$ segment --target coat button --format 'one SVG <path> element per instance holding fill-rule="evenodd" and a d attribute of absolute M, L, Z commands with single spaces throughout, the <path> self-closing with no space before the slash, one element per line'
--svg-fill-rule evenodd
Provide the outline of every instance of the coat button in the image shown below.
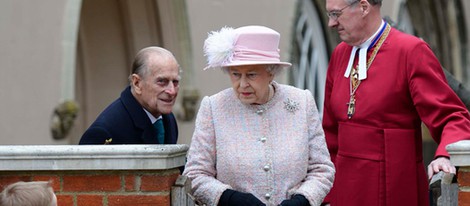
<path fill-rule="evenodd" d="M 263 136 L 264 137 L 260 138 L 260 141 L 264 143 L 266 142 L 267 138 Z"/>
<path fill-rule="evenodd" d="M 270 165 L 268 164 L 269 165 L 266 165 L 262 168 L 266 171 L 269 171 L 270 169 Z"/>

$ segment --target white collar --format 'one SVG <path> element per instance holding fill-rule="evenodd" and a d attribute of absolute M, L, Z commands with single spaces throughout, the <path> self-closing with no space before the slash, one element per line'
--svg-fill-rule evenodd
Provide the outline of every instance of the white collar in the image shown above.
<path fill-rule="evenodd" d="M 378 35 L 378 34 L 382 29 L 385 23 L 382 19 L 382 21 L 381 25 L 378 29 L 369 39 L 360 45 L 358 46 L 353 46 L 352 49 L 349 60 L 346 70 L 344 74 L 344 75 L 347 79 L 350 75 L 354 60 L 356 52 L 359 48 L 359 66 L 358 68 L 359 80 L 362 80 L 367 78 L 367 68 L 366 64 L 367 60 L 367 52 L 369 48 L 371 45 L 373 38 Z"/>
<path fill-rule="evenodd" d="M 161 114 L 159 117 L 155 118 L 157 117 L 155 117 L 149 112 L 145 109 L 143 108 L 150 120 L 153 125 L 157 120 L 162 118 Z"/>

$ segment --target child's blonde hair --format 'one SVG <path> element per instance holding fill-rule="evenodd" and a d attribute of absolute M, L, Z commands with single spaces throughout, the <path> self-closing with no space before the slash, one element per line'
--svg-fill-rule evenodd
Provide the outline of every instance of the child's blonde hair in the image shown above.
<path fill-rule="evenodd" d="M 6 186 L 0 195 L 0 206 L 52 206 L 55 199 L 55 195 L 52 187 L 51 182 L 43 181 L 24 182 L 20 181 Z"/>

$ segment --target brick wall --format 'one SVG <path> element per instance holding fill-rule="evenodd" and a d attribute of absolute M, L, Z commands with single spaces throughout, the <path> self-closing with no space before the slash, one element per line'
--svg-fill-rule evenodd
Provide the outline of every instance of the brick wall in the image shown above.
<path fill-rule="evenodd" d="M 453 164 L 459 168 L 457 176 L 457 181 L 459 189 L 458 194 L 458 206 L 470 206 L 470 140 L 465 140 L 447 145 L 446 148 L 450 155 L 450 159 Z"/>
<path fill-rule="evenodd" d="M 467 167 L 460 167 L 459 170 L 457 178 L 458 179 L 457 181 L 459 186 L 458 203 L 459 206 L 470 206 L 470 166 L 465 166 Z"/>
<path fill-rule="evenodd" d="M 59 206 L 159 206 L 171 206 L 172 188 L 180 175 L 180 167 L 184 165 L 188 145 L 109 145 L 91 146 L 63 145 L 61 146 L 0 146 L 0 187 L 2 191 L 5 186 L 18 181 L 52 181 L 54 191 L 57 196 Z"/>
<path fill-rule="evenodd" d="M 63 206 L 120 206 L 135 205 L 144 206 L 148 205 L 157 206 L 169 206 L 171 186 L 173 186 L 180 173 L 179 169 L 171 169 L 171 170 L 127 171 L 52 171 L 30 172 L 0 172 L 0 186 L 2 189 L 7 185 L 19 181 L 52 181 L 54 190 L 58 199 L 58 205 Z"/>

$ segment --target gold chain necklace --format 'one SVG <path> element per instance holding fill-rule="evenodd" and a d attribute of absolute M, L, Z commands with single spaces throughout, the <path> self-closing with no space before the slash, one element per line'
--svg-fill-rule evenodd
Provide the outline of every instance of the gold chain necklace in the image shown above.
<path fill-rule="evenodd" d="M 359 86 L 361 82 L 362 81 L 358 79 L 358 65 L 357 65 L 351 69 L 350 80 L 350 98 L 348 104 L 347 102 L 348 108 L 347 113 L 348 119 L 351 119 L 355 112 L 355 101 L 356 103 L 355 93 Z M 367 62 L 366 68 L 367 70 L 369 69 L 371 64 L 374 60 L 380 48 L 384 42 L 389 33 L 391 29 L 390 25 L 388 24 L 387 24 L 384 32 L 377 43 L 377 45 L 374 49 L 371 55 L 371 56 Z"/>

